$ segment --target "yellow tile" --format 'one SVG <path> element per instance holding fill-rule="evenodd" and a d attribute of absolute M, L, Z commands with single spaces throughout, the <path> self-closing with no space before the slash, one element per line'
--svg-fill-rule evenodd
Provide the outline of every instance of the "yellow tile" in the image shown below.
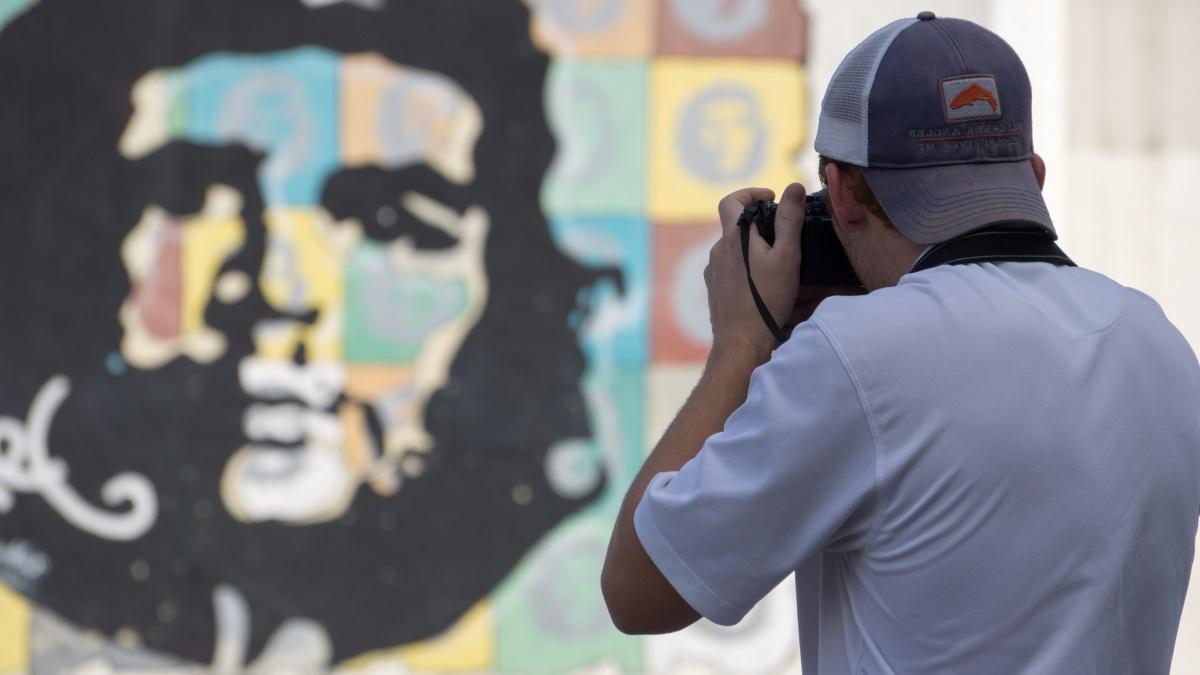
<path fill-rule="evenodd" d="M 354 659 L 344 665 L 352 672 L 359 669 L 367 671 L 393 664 L 407 670 L 423 672 L 470 671 L 485 671 L 493 668 L 495 661 L 495 614 L 490 602 L 484 600 L 477 604 L 444 633 L 425 641 L 393 649 L 372 652 Z"/>
<path fill-rule="evenodd" d="M 29 629 L 31 611 L 29 603 L 21 596 L 3 584 L 0 584 L 0 672 L 24 672 L 28 667 Z"/>
<path fill-rule="evenodd" d="M 184 230 L 184 241 L 182 259 L 182 290 L 181 333 L 185 335 L 201 330 L 204 326 L 204 311 L 212 298 L 217 274 L 226 260 L 240 249 L 245 239 L 245 227 L 239 215 L 211 217 L 202 214 L 198 217 L 188 221 Z"/>
<path fill-rule="evenodd" d="M 266 300 L 281 311 L 297 313 L 315 310 L 319 313 L 316 323 L 305 328 L 298 339 L 304 340 L 307 361 L 336 361 L 342 358 L 344 274 L 345 262 L 353 243 L 352 232 L 344 231 L 322 211 L 314 209 L 268 209 L 265 219 L 269 237 L 260 280 L 261 289 Z"/>
<path fill-rule="evenodd" d="M 661 221 L 693 221 L 714 216 L 718 200 L 733 190 L 749 186 L 771 187 L 778 195 L 789 182 L 797 179 L 793 163 L 805 139 L 805 71 L 801 65 L 791 60 L 733 59 L 658 59 L 651 67 L 650 91 L 651 109 L 649 207 L 651 218 Z"/>

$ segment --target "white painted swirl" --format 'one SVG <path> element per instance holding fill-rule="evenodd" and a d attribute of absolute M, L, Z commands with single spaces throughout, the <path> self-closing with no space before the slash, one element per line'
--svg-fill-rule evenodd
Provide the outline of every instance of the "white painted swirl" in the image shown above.
<path fill-rule="evenodd" d="M 38 392 L 31 405 L 27 425 L 14 418 L 0 417 L 0 512 L 9 512 L 15 505 L 14 492 L 39 494 L 70 524 L 97 537 L 119 541 L 128 541 L 140 537 L 153 526 L 158 514 L 157 496 L 153 484 L 142 474 L 125 472 L 112 477 L 102 485 L 100 495 L 103 503 L 112 510 L 128 504 L 124 511 L 105 511 L 87 502 L 68 483 L 69 467 L 63 459 L 50 457 L 47 440 L 54 416 L 70 391 L 70 381 L 62 374 L 51 378 Z"/>

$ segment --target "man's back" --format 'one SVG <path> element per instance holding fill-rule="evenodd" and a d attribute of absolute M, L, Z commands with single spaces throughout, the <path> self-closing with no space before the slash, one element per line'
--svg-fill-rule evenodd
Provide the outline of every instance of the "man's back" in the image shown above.
<path fill-rule="evenodd" d="M 876 469 L 872 532 L 860 550 L 814 555 L 797 573 L 802 648 L 806 673 L 1167 673 L 1191 566 L 1200 500 L 1200 371 L 1194 354 L 1152 299 L 1093 272 L 1038 263 L 1005 263 L 942 267 L 902 277 L 899 285 L 862 297 L 829 299 L 812 319 L 830 341 L 855 385 L 874 439 Z"/>

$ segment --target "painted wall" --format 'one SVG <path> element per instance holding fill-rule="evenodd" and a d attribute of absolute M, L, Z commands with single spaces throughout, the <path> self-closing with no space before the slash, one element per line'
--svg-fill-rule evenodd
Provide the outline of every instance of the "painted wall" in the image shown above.
<path fill-rule="evenodd" d="M 0 351 L 9 365 L 0 389 L 0 670 L 37 673 L 212 669 L 547 673 L 594 669 L 666 672 L 696 660 L 729 670 L 755 650 L 763 668 L 783 667 L 796 656 L 789 600 L 767 603 L 745 627 L 649 641 L 619 635 L 610 625 L 598 590 L 599 567 L 619 498 L 642 459 L 653 382 L 704 359 L 708 335 L 699 268 L 717 229 L 712 214 L 718 197 L 744 183 L 784 184 L 793 177 L 792 155 L 806 137 L 805 18 L 793 2 L 518 2 L 229 0 L 225 1 L 10 2 L 1 6 L 0 71 L 6 104 L 0 110 L 0 317 Z M 721 650 L 739 635 L 743 651 Z"/>
<path fill-rule="evenodd" d="M 718 197 L 745 184 L 815 183 L 811 142 L 820 94 L 842 55 L 871 29 L 924 8 L 988 24 L 1015 44 L 1033 76 L 1039 149 L 1051 168 L 1046 194 L 1067 250 L 1082 262 L 1157 296 L 1195 345 L 1200 343 L 1199 282 L 1187 275 L 1200 236 L 1188 230 L 1184 197 L 1200 172 L 1184 88 L 1165 86 L 1200 63 L 1185 50 L 1189 3 L 1062 0 L 828 1 L 756 0 L 121 0 L 0 0 L 0 351 L 7 365 L 0 390 L 0 673 L 189 672 L 799 673 L 794 602 L 786 582 L 734 629 L 701 623 L 676 635 L 633 639 L 610 628 L 596 582 L 610 527 L 625 486 L 698 377 L 709 332 L 702 277 Z M 1176 673 L 1200 669 L 1200 656 L 1183 636 L 1200 634 L 1196 592 L 1184 616 Z M 1143 95 L 1109 96 L 1110 72 Z M 1143 198 L 1097 201 L 1097 187 Z"/>

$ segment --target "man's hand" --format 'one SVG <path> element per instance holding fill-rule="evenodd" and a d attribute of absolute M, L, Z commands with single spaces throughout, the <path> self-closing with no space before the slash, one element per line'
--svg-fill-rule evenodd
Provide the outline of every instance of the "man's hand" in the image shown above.
<path fill-rule="evenodd" d="M 713 335 L 713 354 L 734 350 L 751 354 L 761 363 L 768 359 L 777 342 L 759 315 L 747 282 L 737 221 L 745 207 L 757 201 L 774 200 L 774 191 L 764 188 L 746 188 L 730 194 L 720 201 L 718 208 L 722 225 L 722 238 L 712 247 L 705 273 Z M 753 280 L 765 304 L 778 324 L 782 325 L 791 314 L 797 298 L 801 260 L 800 244 L 806 192 L 802 185 L 794 182 L 785 189 L 776 213 L 774 246 L 768 245 L 759 234 L 756 226 L 750 226 L 749 257 Z"/>

